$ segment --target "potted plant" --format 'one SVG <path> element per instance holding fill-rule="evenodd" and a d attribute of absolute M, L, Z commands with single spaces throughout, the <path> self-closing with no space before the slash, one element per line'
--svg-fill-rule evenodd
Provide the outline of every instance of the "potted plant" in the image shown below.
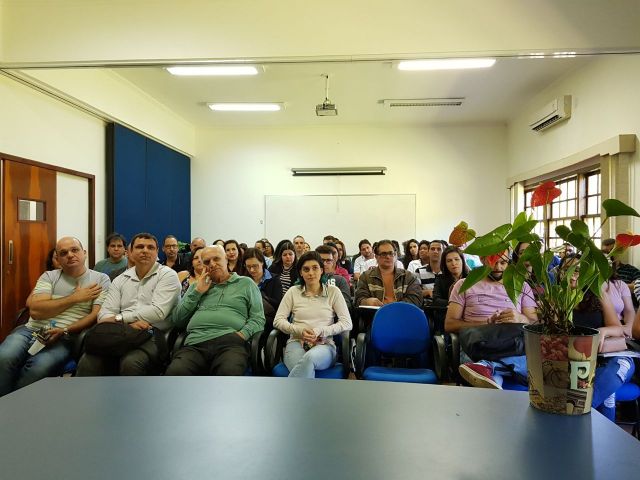
<path fill-rule="evenodd" d="M 532 231 L 538 223 L 532 213 L 520 212 L 512 222 L 502 225 L 482 236 L 478 236 L 463 222 L 455 228 L 451 237 L 462 243 L 473 240 L 464 252 L 486 257 L 488 265 L 472 270 L 460 288 L 461 293 L 490 274 L 492 265 L 507 251 L 522 242 L 530 244 L 516 261 L 509 264 L 503 274 L 503 283 L 509 297 L 515 305 L 526 281 L 534 290 L 539 323 L 525 326 L 525 350 L 527 358 L 530 401 L 534 407 L 550 412 L 568 414 L 582 414 L 590 411 L 593 381 L 599 341 L 597 330 L 577 327 L 573 325 L 573 312 L 589 289 L 600 297 L 602 285 L 610 278 L 612 271 L 608 258 L 633 245 L 640 244 L 640 236 L 621 234 L 617 236 L 615 248 L 607 256 L 596 246 L 588 227 L 582 220 L 572 220 L 569 226 L 563 225 L 556 228 L 557 235 L 576 249 L 577 258 L 563 274 L 554 279 L 549 275 L 550 265 L 554 260 L 554 249 L 544 249 L 542 239 Z M 533 208 L 549 204 L 562 193 L 553 181 L 542 183 L 534 192 L 530 203 Z M 612 217 L 621 216 L 640 216 L 635 210 L 617 199 L 608 199 L 601 204 L 605 216 L 602 226 Z M 577 287 L 571 285 L 572 274 L 579 268 Z"/>

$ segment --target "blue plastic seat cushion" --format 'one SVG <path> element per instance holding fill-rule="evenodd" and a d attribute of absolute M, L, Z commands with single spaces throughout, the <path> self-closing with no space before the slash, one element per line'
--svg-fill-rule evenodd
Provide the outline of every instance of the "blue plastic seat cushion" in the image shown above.
<path fill-rule="evenodd" d="M 415 369 L 395 368 L 377 367 L 373 366 L 366 369 L 363 373 L 364 380 L 412 383 L 431 384 L 436 384 L 438 381 L 434 371 L 427 369 Z"/>

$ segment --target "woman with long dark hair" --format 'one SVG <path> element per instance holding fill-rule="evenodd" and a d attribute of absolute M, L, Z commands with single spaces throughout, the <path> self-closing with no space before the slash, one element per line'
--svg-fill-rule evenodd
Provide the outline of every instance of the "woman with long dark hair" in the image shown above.
<path fill-rule="evenodd" d="M 178 277 L 181 283 L 181 296 L 184 296 L 190 285 L 196 282 L 205 269 L 201 259 L 202 251 L 204 247 L 197 247 L 192 254 L 187 270 L 179 272 Z"/>
<path fill-rule="evenodd" d="M 296 267 L 300 281 L 288 290 L 282 300 L 274 321 L 274 327 L 290 336 L 284 351 L 284 362 L 289 370 L 289 377 L 315 378 L 315 371 L 330 368 L 336 361 L 336 347 L 332 337 L 338 334 L 351 331 L 352 323 L 345 300 L 337 287 L 327 284 L 323 271 L 323 262 L 319 253 L 311 251 L 301 255 Z M 293 321 L 288 321 L 291 316 Z"/>
<path fill-rule="evenodd" d="M 403 243 L 404 251 L 404 255 L 402 259 L 402 262 L 405 270 L 407 270 L 409 263 L 420 258 L 418 257 L 419 245 L 417 239 L 410 239 Z"/>
<path fill-rule="evenodd" d="M 274 257 L 274 261 L 269 270 L 273 275 L 278 277 L 282 287 L 282 294 L 284 295 L 289 288 L 295 283 L 298 278 L 298 273 L 295 268 L 296 260 L 294 246 L 292 242 L 288 240 L 284 240 L 278 243 Z"/>
<path fill-rule="evenodd" d="M 242 263 L 240 260 L 242 254 L 241 249 L 239 243 L 235 240 L 228 240 L 224 242 L 224 248 L 228 262 L 228 270 L 230 273 L 234 272 L 240 275 L 242 270 Z"/>
<path fill-rule="evenodd" d="M 440 306 L 448 306 L 450 291 L 454 283 L 462 278 L 466 278 L 469 272 L 469 269 L 465 261 L 464 254 L 461 249 L 455 246 L 449 246 L 442 252 L 441 263 L 441 275 L 436 276 L 435 281 L 433 295 L 433 304 Z"/>

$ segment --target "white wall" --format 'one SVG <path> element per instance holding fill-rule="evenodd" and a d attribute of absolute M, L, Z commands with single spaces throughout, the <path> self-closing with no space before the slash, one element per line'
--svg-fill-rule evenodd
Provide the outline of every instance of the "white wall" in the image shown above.
<path fill-rule="evenodd" d="M 575 71 L 546 88 L 527 103 L 523 104 L 522 112 L 508 126 L 509 177 L 513 177 L 584 150 L 612 137 L 621 134 L 633 134 L 640 135 L 640 90 L 637 85 L 640 77 L 640 55 L 627 55 L 625 56 L 606 56 Z M 532 114 L 556 96 L 570 93 L 573 97 L 573 111 L 570 119 L 542 132 L 533 132 L 527 127 Z"/>
<path fill-rule="evenodd" d="M 56 237 L 60 238 L 64 236 L 73 236 L 79 239 L 87 249 L 89 237 L 89 228 L 88 221 L 81 221 L 89 218 L 89 204 L 88 200 L 89 186 L 89 179 L 60 172 L 56 174 L 57 192 L 57 232 Z M 103 258 L 104 252 L 104 247 L 97 253 L 99 259 Z"/>
<path fill-rule="evenodd" d="M 0 151 L 9 154 L 45 163 L 96 175 L 96 258 L 100 259 L 104 255 L 105 219 L 105 126 L 103 122 L 34 90 L 0 75 L 0 104 L 2 108 L 0 118 Z M 65 204 L 73 204 L 78 193 L 73 190 L 66 190 L 58 195 L 64 195 Z M 74 234 L 70 230 L 65 234 Z"/>
<path fill-rule="evenodd" d="M 192 161 L 192 234 L 204 236 L 209 242 L 219 238 L 232 238 L 249 243 L 263 236 L 264 195 L 416 193 L 417 238 L 447 238 L 453 227 L 463 218 L 480 231 L 487 231 L 508 218 L 508 195 L 505 187 L 506 157 L 506 126 L 435 127 L 391 127 L 349 126 L 339 127 L 271 128 L 212 130 L 198 132 L 197 154 Z M 387 166 L 386 176 L 352 177 L 293 177 L 289 168 L 323 166 Z M 339 235 L 331 226 L 331 220 L 320 212 L 308 212 L 326 224 L 326 232 Z M 377 215 L 403 215 L 401 211 L 364 212 L 375 223 Z M 348 252 L 356 252 L 357 246 L 347 245 Z M 359 232 L 363 238 L 368 232 Z"/>

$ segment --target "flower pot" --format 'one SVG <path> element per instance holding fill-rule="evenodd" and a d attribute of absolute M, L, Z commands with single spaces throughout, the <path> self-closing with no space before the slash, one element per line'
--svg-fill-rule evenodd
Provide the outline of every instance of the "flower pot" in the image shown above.
<path fill-rule="evenodd" d="M 575 327 L 572 335 L 543 335 L 541 325 L 525 325 L 525 346 L 527 359 L 530 403 L 536 408 L 546 412 L 568 415 L 580 415 L 590 412 L 593 392 L 593 386 L 599 341 L 599 331 L 584 327 Z"/>

